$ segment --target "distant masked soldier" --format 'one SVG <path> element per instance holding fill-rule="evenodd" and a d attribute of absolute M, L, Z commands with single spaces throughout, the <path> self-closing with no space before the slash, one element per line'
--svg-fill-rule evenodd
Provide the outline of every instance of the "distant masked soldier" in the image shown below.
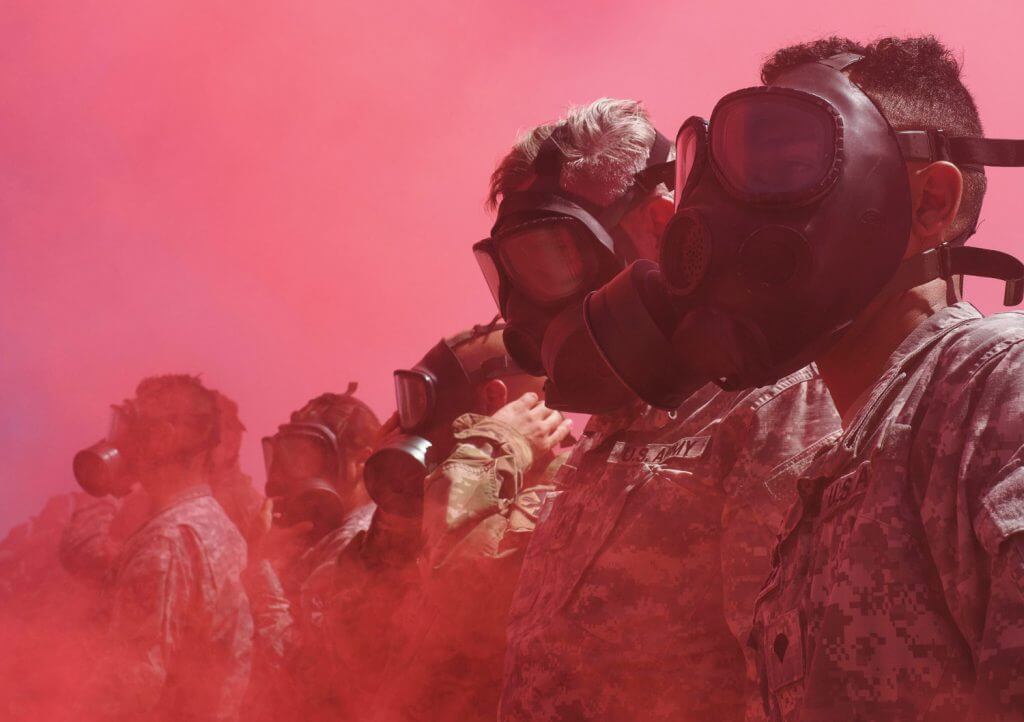
<path fill-rule="evenodd" d="M 489 470 L 491 479 L 509 480 L 504 498 L 520 486 L 534 454 L 527 438 L 554 445 L 568 432 L 568 423 L 542 405 L 535 395 L 506 405 L 508 391 L 519 392 L 515 380 L 523 375 L 511 365 L 500 346 L 500 328 L 479 327 L 439 343 L 412 369 L 395 372 L 399 412 L 388 427 L 396 432 L 366 461 L 365 479 L 376 502 L 369 527 L 362 527 L 307 577 L 296 600 L 289 603 L 279 586 L 276 595 L 265 574 L 251 582 L 259 627 L 278 632 L 260 642 L 272 647 L 292 687 L 284 702 L 302 719 L 370 719 L 371 702 L 394 650 L 409 650 L 410 636 L 434 620 L 430 598 L 424 592 L 417 560 L 422 548 L 424 508 L 435 509 L 435 503 L 424 503 L 425 479 L 463 437 L 488 449 L 486 459 L 481 455 L 469 466 Z M 490 519 L 508 519 L 513 511 L 495 498 L 486 507 L 484 492 L 497 493 L 480 481 L 466 491 L 478 503 L 449 522 L 459 530 Z M 496 402 L 508 407 L 496 420 L 461 416 L 469 412 L 501 411 Z M 432 529 L 425 536 L 439 547 L 444 530 Z M 425 653 L 434 652 L 428 643 L 414 639 Z M 473 554 L 472 539 L 459 549 Z M 491 535 L 501 537 L 504 530 L 493 529 Z M 416 675 L 427 671 L 416 666 Z"/>
<path fill-rule="evenodd" d="M 114 561 L 109 592 L 109 628 L 104 648 L 96 663 L 98 678 L 87 714 L 90 719 L 131 720 L 235 720 L 248 681 L 253 630 L 249 607 L 240 578 L 246 562 L 246 548 L 241 534 L 212 495 L 209 482 L 213 452 L 218 442 L 218 406 L 216 396 L 196 378 L 182 374 L 148 378 L 138 385 L 136 398 L 116 407 L 104 454 L 119 459 L 125 479 L 137 480 L 149 501 L 141 525 L 125 539 Z M 95 457 L 78 463 L 103 463 Z"/>
<path fill-rule="evenodd" d="M 602 319 L 605 341 L 647 359 L 647 378 L 658 377 L 664 391 L 712 378 L 736 389 L 769 382 L 814 359 L 842 416 L 842 435 L 818 452 L 797 481 L 798 493 L 772 557 L 773 570 L 758 598 L 750 642 L 756 648 L 766 711 L 774 722 L 1024 720 L 1024 395 L 1024 319 L 1019 312 L 986 317 L 959 299 L 962 274 L 1007 280 L 1005 303 L 1018 305 L 1024 296 L 1024 264 L 1001 252 L 964 246 L 976 227 L 985 188 L 984 165 L 1024 166 L 1024 141 L 984 140 L 977 110 L 951 53 L 933 37 L 885 38 L 867 45 L 836 37 L 780 50 L 762 67 L 763 86 L 726 94 L 706 121 L 692 117 L 678 137 L 678 211 L 663 241 L 660 270 L 628 271 L 590 304 Z"/>
<path fill-rule="evenodd" d="M 659 237 L 673 210 L 665 185 L 669 142 L 655 130 L 639 103 L 603 99 L 571 110 L 563 120 L 536 128 L 521 139 L 492 175 L 491 199 L 500 203 L 491 236 L 473 247 L 508 327 L 504 341 L 521 366 L 547 377 L 547 399 L 559 408 L 595 413 L 558 479 L 564 491 L 545 500 L 524 563 L 509 618 L 508 645 L 499 718 L 505 722 L 564 720 L 740 720 L 753 689 L 738 638 L 746 638 L 755 593 L 768 570 L 768 550 L 792 490 L 791 458 L 835 430 L 839 421 L 814 369 L 803 369 L 773 385 L 749 392 L 729 392 L 709 383 L 668 398 L 654 398 L 643 388 L 625 386 L 593 344 L 582 302 L 632 260 L 655 257 Z"/>
<path fill-rule="evenodd" d="M 381 425 L 376 413 L 354 395 L 359 385 L 351 383 L 344 394 L 326 393 L 316 397 L 291 414 L 289 423 L 281 425 L 275 435 L 262 439 L 267 476 L 266 494 L 273 507 L 263 511 L 272 513 L 273 528 L 257 529 L 258 548 L 255 555 L 273 559 L 286 590 L 297 590 L 313 570 L 325 561 L 334 559 L 340 549 L 349 543 L 353 535 L 368 528 L 373 510 L 363 482 L 363 466 L 380 439 Z"/>
<path fill-rule="evenodd" d="M 492 323 L 441 341 L 414 368 L 395 372 L 400 432 L 370 458 L 367 481 L 381 509 L 408 516 L 422 513 L 421 591 L 408 597 L 398 621 L 403 632 L 390 659 L 373 710 L 376 722 L 410 722 L 434 720 L 493 720 L 497 709 L 505 647 L 506 615 L 541 501 L 555 490 L 552 478 L 565 456 L 553 452 L 569 435 L 571 421 L 546 406 L 540 395 L 542 379 L 526 374 L 507 355 L 501 339 L 504 325 Z"/>
<path fill-rule="evenodd" d="M 250 560 L 245 579 L 252 603 L 256 628 L 255 674 L 247 703 L 247 716 L 253 719 L 327 718 L 337 712 L 332 685 L 334 678 L 326 641 L 315 625 L 321 620 L 320 600 L 311 591 L 317 584 L 311 578 L 320 565 L 332 566 L 355 539 L 368 532 L 375 509 L 363 482 L 365 462 L 381 439 L 381 423 L 369 406 L 355 396 L 357 384 L 351 382 L 345 393 L 324 393 L 310 400 L 271 436 L 263 439 L 268 498 L 255 522 L 250 540 Z"/>
<path fill-rule="evenodd" d="M 60 543 L 61 562 L 66 569 L 80 579 L 104 582 L 124 540 L 148 519 L 150 499 L 146 491 L 140 487 L 116 446 L 105 439 L 75 455 L 74 470 L 79 485 L 94 498 L 84 496 L 75 506 L 74 514 L 64 530 Z M 263 496 L 253 487 L 251 477 L 241 471 L 239 455 L 245 427 L 240 420 L 237 404 L 221 392 L 211 391 L 217 402 L 218 442 L 212 452 L 208 480 L 213 496 L 243 536 L 247 535 L 263 503 Z"/>

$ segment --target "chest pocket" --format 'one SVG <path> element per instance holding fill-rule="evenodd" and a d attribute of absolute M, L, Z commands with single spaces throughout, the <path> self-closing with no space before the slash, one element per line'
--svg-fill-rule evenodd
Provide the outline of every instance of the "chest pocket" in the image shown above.
<path fill-rule="evenodd" d="M 555 613 L 565 605 L 586 569 L 612 531 L 628 499 L 638 483 L 615 485 L 606 477 L 594 486 L 569 490 L 546 502 L 551 508 L 541 510 L 539 523 L 530 543 L 510 617 L 513 622 L 527 616 L 534 618 Z"/>
<path fill-rule="evenodd" d="M 837 445 L 822 463 L 813 467 L 797 484 L 801 498 L 791 511 L 773 555 L 771 573 L 755 609 L 756 625 L 750 642 L 758 649 L 762 678 L 762 689 L 775 719 L 786 722 L 799 718 L 805 677 L 820 655 L 822 664 L 833 664 L 824 648 L 830 631 L 822 627 L 835 598 L 850 598 L 850 541 L 859 538 L 861 525 L 878 525 L 872 520 L 901 507 L 898 497 L 910 493 L 908 477 L 911 427 L 892 420 L 870 434 L 862 435 L 857 447 Z M 865 553 L 865 544 L 858 544 L 859 553 Z"/>

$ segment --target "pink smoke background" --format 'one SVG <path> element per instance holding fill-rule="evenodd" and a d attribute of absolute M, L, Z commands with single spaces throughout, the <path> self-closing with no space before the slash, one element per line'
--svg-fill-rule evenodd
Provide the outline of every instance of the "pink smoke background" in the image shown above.
<path fill-rule="evenodd" d="M 166 0 L 162 2 L 7 0 L 0 15 L 0 93 L 0 355 L 0 454 L 3 460 L 0 532 L 38 510 L 49 495 L 74 488 L 69 463 L 74 451 L 104 435 L 109 404 L 130 395 L 139 378 L 156 372 L 200 372 L 210 384 L 238 400 L 249 431 L 242 465 L 263 484 L 259 440 L 305 400 L 323 390 L 343 390 L 351 379 L 383 418 L 394 408 L 390 370 L 411 364 L 440 337 L 491 317 L 495 310 L 468 247 L 490 228 L 483 203 L 488 175 L 519 129 L 556 116 L 567 106 L 604 95 L 641 98 L 667 136 L 690 114 L 706 115 L 725 91 L 755 84 L 761 57 L 780 45 L 836 32 L 864 40 L 885 34 L 933 33 L 964 54 L 966 78 L 992 137 L 1024 137 L 1023 65 L 1019 51 L 1024 4 L 997 0 L 814 2 L 484 2 L 469 0 L 393 3 Z M 1017 227 L 1024 171 L 993 169 L 979 243 L 1024 254 Z M 985 311 L 999 310 L 1000 289 L 996 283 L 970 281 L 967 292 Z"/>

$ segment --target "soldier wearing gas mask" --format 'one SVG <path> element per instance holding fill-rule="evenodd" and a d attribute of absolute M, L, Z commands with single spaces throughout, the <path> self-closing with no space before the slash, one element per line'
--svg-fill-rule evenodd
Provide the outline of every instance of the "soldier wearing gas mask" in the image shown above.
<path fill-rule="evenodd" d="M 110 569 L 108 629 L 96 670 L 98 676 L 87 704 L 89 718 L 120 720 L 235 719 L 249 678 L 252 622 L 241 578 L 247 554 L 242 536 L 213 496 L 209 485 L 213 453 L 218 443 L 219 412 L 216 396 L 193 376 L 171 375 L 144 379 L 137 388 L 136 398 L 114 408 L 114 421 L 103 453 L 80 455 L 76 460 L 76 477 L 93 481 L 106 475 L 110 485 L 89 485 L 90 493 L 126 492 L 134 481 L 140 485 L 146 502 L 136 529 L 121 542 Z M 104 463 L 104 469 L 82 467 Z"/>
<path fill-rule="evenodd" d="M 332 568 L 369 529 L 376 508 L 367 494 L 363 481 L 365 462 L 381 438 L 381 424 L 371 408 L 355 396 L 357 384 L 352 382 L 343 394 L 324 392 L 290 415 L 289 422 L 281 425 L 275 435 L 263 438 L 267 498 L 250 536 L 250 559 L 245 578 L 256 628 L 254 678 L 246 703 L 246 716 L 252 720 L 314 719 L 335 717 L 338 710 L 331 654 L 322 626 L 323 602 L 314 592 L 323 573 L 316 574 L 320 567 Z"/>
<path fill-rule="evenodd" d="M 289 423 L 281 425 L 275 435 L 262 439 L 267 478 L 265 490 L 269 501 L 253 534 L 257 557 L 265 556 L 273 559 L 286 588 L 294 592 L 322 562 L 334 559 L 357 532 L 368 529 L 373 510 L 363 482 L 363 466 L 380 438 L 381 425 L 373 411 L 354 395 L 358 384 L 352 382 L 344 394 L 324 393 L 291 414 Z"/>
<path fill-rule="evenodd" d="M 76 481 L 93 499 L 86 497 L 76 502 L 73 515 L 63 530 L 59 549 L 61 566 L 81 580 L 104 583 L 123 542 L 146 520 L 150 503 L 149 496 L 139 484 L 126 460 L 118 438 L 125 430 L 123 411 L 128 405 L 114 408 L 109 436 L 75 455 L 73 466 Z M 251 478 L 240 469 L 239 455 L 245 427 L 241 422 L 236 403 L 218 391 L 211 391 L 216 399 L 218 424 L 217 443 L 211 454 L 207 477 L 212 494 L 242 535 L 247 535 L 264 499 L 253 486 Z"/>
<path fill-rule="evenodd" d="M 278 661 L 276 712 L 267 717 L 314 719 L 367 719 L 372 710 L 389 719 L 411 705 L 451 705 L 438 691 L 465 693 L 489 685 L 490 705 L 485 714 L 493 718 L 503 647 L 503 616 L 490 599 L 474 593 L 483 585 L 501 583 L 510 592 L 517 568 L 517 553 L 532 527 L 528 510 L 546 487 L 554 459 L 551 450 L 568 435 L 570 422 L 544 406 L 537 394 L 541 381 L 526 375 L 510 361 L 501 345 L 501 327 L 491 323 L 440 341 L 411 369 L 395 371 L 397 414 L 387 425 L 394 433 L 367 459 L 364 474 L 372 499 L 372 521 L 311 573 L 292 602 L 266 571 L 249 576 L 260 646 Z M 487 650 L 471 673 L 455 662 L 480 648 Z M 478 616 L 450 625 L 460 606 Z M 422 554 L 428 567 L 425 584 L 415 561 Z M 390 686 L 370 705 L 378 686 L 386 676 Z M 460 646 L 468 635 L 474 645 L 467 652 Z"/>
<path fill-rule="evenodd" d="M 755 612 L 750 643 L 757 653 L 765 710 L 773 721 L 1024 720 L 1024 423 L 1024 319 L 1018 312 L 985 317 L 960 298 L 962 274 L 1006 280 L 1005 304 L 1019 304 L 1024 296 L 1024 264 L 1000 252 L 964 246 L 977 224 L 985 188 L 984 165 L 1024 166 L 1024 141 L 984 139 L 977 110 L 952 53 L 932 37 L 886 38 L 867 45 L 836 37 L 780 50 L 762 68 L 764 86 L 730 93 L 718 103 L 708 122 L 691 118 L 678 134 L 677 214 L 664 238 L 660 267 L 633 267 L 586 304 L 591 328 L 606 357 L 632 386 L 664 400 L 710 378 L 731 389 L 768 382 L 814 359 L 842 416 L 842 434 L 804 468 Z"/>
<path fill-rule="evenodd" d="M 571 110 L 565 119 L 526 134 L 492 176 L 492 197 L 502 199 L 494 232 L 474 249 L 509 327 L 505 338 L 511 354 L 548 378 L 548 393 L 568 408 L 602 412 L 593 417 L 558 481 L 566 491 L 547 500 L 525 559 L 511 611 L 500 715 L 501 720 L 738 720 L 744 716 L 748 673 L 738 638 L 748 628 L 753 599 L 768 567 L 767 552 L 791 489 L 788 460 L 838 426 L 834 410 L 815 371 L 806 368 L 773 386 L 747 393 L 729 393 L 708 384 L 679 399 L 665 411 L 645 405 L 607 367 L 584 330 L 583 300 L 629 260 L 655 257 L 658 238 L 670 216 L 671 198 L 657 182 L 665 178 L 663 141 L 637 102 L 605 100 Z"/>
<path fill-rule="evenodd" d="M 492 323 L 441 341 L 414 368 L 395 372 L 400 433 L 371 457 L 367 467 L 367 484 L 382 510 L 422 517 L 421 581 L 418 593 L 410 596 L 398 618 L 406 631 L 391 655 L 374 707 L 374 722 L 408 722 L 444 719 L 493 721 L 497 709 L 505 647 L 506 617 L 526 545 L 531 536 L 541 501 L 554 492 L 553 477 L 566 456 L 554 452 L 569 436 L 571 421 L 546 406 L 540 395 L 542 379 L 527 374 L 506 354 L 502 339 L 504 324 Z"/>

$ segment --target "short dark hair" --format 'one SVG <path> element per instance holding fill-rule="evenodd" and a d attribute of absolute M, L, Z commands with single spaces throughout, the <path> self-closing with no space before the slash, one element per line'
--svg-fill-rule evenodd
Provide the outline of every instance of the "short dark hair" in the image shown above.
<path fill-rule="evenodd" d="M 137 385 L 136 394 L 139 399 L 161 397 L 180 394 L 188 399 L 189 411 L 192 421 L 213 446 L 220 440 L 220 413 L 215 392 L 205 387 L 199 377 L 187 374 L 168 374 L 145 378 Z"/>
<path fill-rule="evenodd" d="M 217 403 L 215 393 L 204 386 L 201 380 L 198 376 L 186 374 L 169 374 L 145 378 L 137 385 L 136 394 L 139 398 L 156 396 L 182 391 L 191 393 L 194 401 L 194 409 L 197 416 L 208 416 L 216 418 L 218 414 Z"/>
<path fill-rule="evenodd" d="M 982 125 L 974 99 L 961 80 L 961 63 L 946 46 L 932 35 L 912 37 L 885 37 L 868 44 L 862 44 L 844 37 L 834 36 L 779 49 L 765 61 L 761 70 L 762 83 L 771 84 L 785 71 L 795 66 L 846 52 L 862 54 L 865 58 L 850 69 L 850 77 L 876 105 L 894 129 L 936 128 L 956 136 L 983 137 Z M 964 189 L 960 210 L 952 228 L 955 236 L 972 229 L 978 222 L 986 188 L 986 180 L 983 169 L 961 167 Z"/>
<path fill-rule="evenodd" d="M 301 408 L 291 414 L 290 420 L 294 423 L 303 421 L 322 423 L 332 430 L 341 446 L 347 450 L 352 451 L 367 447 L 373 447 L 379 443 L 381 434 L 381 423 L 376 415 L 367 404 L 357 398 L 353 394 L 357 387 L 357 383 L 350 383 L 348 389 L 344 394 L 324 393 L 312 399 Z"/>

